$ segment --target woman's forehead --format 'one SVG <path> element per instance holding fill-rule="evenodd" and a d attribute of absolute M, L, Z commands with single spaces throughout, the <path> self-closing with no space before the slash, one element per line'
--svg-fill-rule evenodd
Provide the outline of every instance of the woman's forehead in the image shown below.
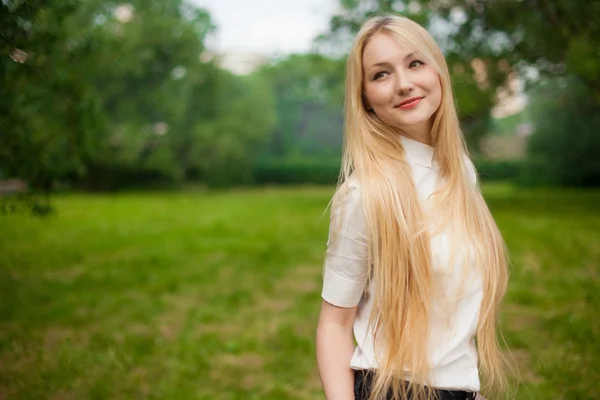
<path fill-rule="evenodd" d="M 363 67 L 366 69 L 374 65 L 384 63 L 393 63 L 402 61 L 409 57 L 419 54 L 418 50 L 415 46 L 393 37 L 386 33 L 379 32 L 374 35 L 366 44 L 364 48 L 362 57 Z"/>

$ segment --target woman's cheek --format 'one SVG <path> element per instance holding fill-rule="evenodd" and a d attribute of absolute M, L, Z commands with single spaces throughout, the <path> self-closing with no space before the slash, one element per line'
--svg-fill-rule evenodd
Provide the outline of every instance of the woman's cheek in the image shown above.
<path fill-rule="evenodd" d="M 383 106 L 386 104 L 390 94 L 389 85 L 385 84 L 379 86 L 374 93 L 374 100 L 373 102 L 377 104 L 379 106 Z"/>

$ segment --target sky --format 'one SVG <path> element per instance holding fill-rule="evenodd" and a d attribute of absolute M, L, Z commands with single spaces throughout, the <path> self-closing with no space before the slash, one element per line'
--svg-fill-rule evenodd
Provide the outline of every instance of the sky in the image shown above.
<path fill-rule="evenodd" d="M 338 0 L 191 0 L 197 6 L 207 9 L 217 27 L 217 32 L 208 45 L 219 52 L 229 52 L 258 53 L 266 55 L 283 54 L 309 51 L 313 38 L 327 30 L 329 20 L 337 6 Z"/>

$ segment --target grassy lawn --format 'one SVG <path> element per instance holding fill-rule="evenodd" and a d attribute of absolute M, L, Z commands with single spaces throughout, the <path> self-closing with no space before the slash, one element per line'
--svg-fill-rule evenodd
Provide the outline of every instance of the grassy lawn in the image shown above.
<path fill-rule="evenodd" d="M 0 399 L 323 399 L 314 359 L 314 334 L 320 298 L 321 269 L 329 217 L 322 215 L 332 188 L 295 188 L 250 190 L 215 193 L 191 192 L 183 193 L 61 196 L 54 200 L 60 212 L 43 220 L 20 215 L 0 217 Z M 504 311 L 503 328 L 520 371 L 521 385 L 514 387 L 517 399 L 595 399 L 600 397 L 599 273 L 600 257 L 600 191 L 525 190 L 498 185 L 485 187 L 487 198 L 509 245 L 513 262 L 511 284 Z"/>

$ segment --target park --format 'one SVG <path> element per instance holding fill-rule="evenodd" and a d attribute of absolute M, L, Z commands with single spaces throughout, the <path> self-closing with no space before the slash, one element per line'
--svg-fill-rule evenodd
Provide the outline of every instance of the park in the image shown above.
<path fill-rule="evenodd" d="M 1 1 L 0 120 L 0 399 L 282 399 L 325 399 L 315 359 L 315 340 L 329 221 L 329 206 L 340 170 L 343 122 L 345 52 L 352 35 L 371 14 L 402 13 L 436 32 L 451 72 L 461 126 L 478 174 L 482 192 L 506 242 L 510 258 L 510 281 L 501 312 L 502 347 L 511 366 L 507 399 L 600 399 L 600 333 L 597 314 L 600 301 L 600 54 L 600 23 L 589 15 L 600 15 L 600 2 L 507 2 L 336 1 L 327 29 L 313 39 L 311 51 L 257 56 L 252 70 L 241 73 L 227 68 L 214 42 L 220 28 L 201 1 L 161 0 L 116 2 L 100 0 L 28 1 Z"/>

